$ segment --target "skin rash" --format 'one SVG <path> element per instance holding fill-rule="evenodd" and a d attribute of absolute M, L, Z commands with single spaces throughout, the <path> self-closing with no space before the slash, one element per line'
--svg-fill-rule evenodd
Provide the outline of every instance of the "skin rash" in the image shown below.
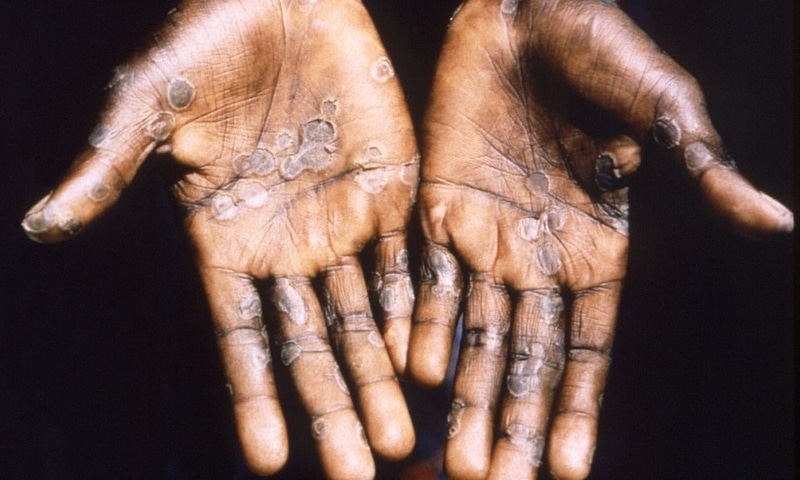
<path fill-rule="evenodd" d="M 373 478 L 373 453 L 390 460 L 403 459 L 416 441 L 397 377 L 406 376 L 424 386 L 440 385 L 447 371 L 457 319 L 463 309 L 465 334 L 456 373 L 444 465 L 450 478 L 535 478 L 543 461 L 557 478 L 583 478 L 589 473 L 628 253 L 627 178 L 639 168 L 641 145 L 652 144 L 670 154 L 687 171 L 717 214 L 743 233 L 754 236 L 793 229 L 793 214 L 743 180 L 723 153 L 722 143 L 705 112 L 701 91 L 694 79 L 663 53 L 611 2 L 580 0 L 468 0 L 453 18 L 441 53 L 420 132 L 421 156 L 396 73 L 362 4 L 351 0 L 259 1 L 184 1 L 151 49 L 117 70 L 107 107 L 85 150 L 61 184 L 27 213 L 22 226 L 33 240 L 49 243 L 73 238 L 114 203 L 152 151 L 170 155 L 183 172 L 172 186 L 207 294 L 245 459 L 255 472 L 271 475 L 282 467 L 288 455 L 287 433 L 272 370 L 286 367 L 294 381 L 324 470 L 330 478 Z M 421 220 L 422 252 L 408 252 L 406 230 L 416 201 Z M 409 271 L 409 255 L 420 255 L 422 267 L 416 296 Z M 373 257 L 374 268 L 366 273 L 358 259 L 363 252 Z M 264 320 L 267 307 L 278 313 L 275 323 Z"/>

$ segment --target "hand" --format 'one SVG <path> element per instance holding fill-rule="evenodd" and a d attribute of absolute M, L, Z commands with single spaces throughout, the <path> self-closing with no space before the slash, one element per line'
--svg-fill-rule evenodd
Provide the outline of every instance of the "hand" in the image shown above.
<path fill-rule="evenodd" d="M 323 466 L 330 478 L 369 478 L 375 475 L 370 449 L 391 460 L 406 456 L 414 445 L 414 433 L 395 373 L 404 371 L 413 294 L 408 273 L 405 231 L 417 183 L 418 159 L 412 127 L 397 79 L 365 9 L 358 2 L 347 0 L 301 1 L 219 1 L 187 1 L 156 39 L 154 47 L 119 70 L 112 85 L 109 104 L 85 151 L 62 184 L 27 214 L 22 227 L 36 241 L 53 242 L 69 239 L 113 204 L 150 152 L 170 153 L 181 170 L 172 190 L 185 212 L 185 226 L 195 248 L 198 266 L 205 286 L 230 387 L 239 436 L 247 462 L 257 472 L 268 475 L 282 467 L 287 455 L 287 434 L 273 378 L 268 338 L 282 350 L 275 355 L 290 371 L 310 420 Z M 375 246 L 374 290 L 382 310 L 382 333 L 374 322 L 358 254 L 373 241 Z M 262 322 L 262 285 L 279 314 L 276 323 Z"/>
<path fill-rule="evenodd" d="M 616 7 L 602 1 L 469 0 L 451 23 L 440 59 L 423 128 L 424 159 L 419 197 L 424 239 L 422 274 L 409 351 L 409 374 L 422 385 L 438 385 L 445 375 L 465 280 L 467 284 L 461 352 L 456 372 L 444 469 L 453 478 L 535 478 L 546 449 L 549 470 L 559 479 L 587 477 L 596 441 L 597 419 L 609 365 L 617 306 L 626 270 L 628 210 L 627 181 L 640 164 L 640 147 L 665 149 L 694 179 L 713 210 L 736 229 L 753 236 L 793 229 L 792 213 L 751 186 L 734 170 L 705 111 L 697 82 L 665 55 Z"/>

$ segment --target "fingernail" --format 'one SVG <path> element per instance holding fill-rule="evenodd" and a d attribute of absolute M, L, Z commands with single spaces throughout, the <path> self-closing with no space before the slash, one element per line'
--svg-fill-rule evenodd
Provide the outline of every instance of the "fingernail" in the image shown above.
<path fill-rule="evenodd" d="M 78 219 L 73 216 L 72 212 L 66 211 L 62 211 L 58 212 L 55 206 L 50 203 L 52 193 L 38 202 L 25 216 L 21 224 L 27 236 L 32 240 L 40 243 L 61 241 L 73 236 L 80 232 L 83 228 L 83 223 Z"/>
<path fill-rule="evenodd" d="M 52 222 L 52 215 L 49 209 L 46 208 L 49 201 L 52 196 L 52 192 L 43 198 L 27 212 L 21 224 L 27 236 L 32 240 L 40 243 L 44 240 L 38 236 L 49 229 Z"/>

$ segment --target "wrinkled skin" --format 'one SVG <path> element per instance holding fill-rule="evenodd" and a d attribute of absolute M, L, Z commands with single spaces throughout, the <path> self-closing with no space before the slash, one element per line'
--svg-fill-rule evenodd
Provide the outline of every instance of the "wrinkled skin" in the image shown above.
<path fill-rule="evenodd" d="M 255 471 L 268 474 L 280 468 L 287 454 L 286 430 L 272 380 L 273 357 L 288 365 L 310 419 L 324 468 L 330 478 L 369 478 L 375 470 L 347 387 L 355 392 L 370 448 L 390 460 L 408 454 L 415 440 L 394 375 L 405 370 L 411 296 L 404 233 L 416 181 L 416 148 L 401 92 L 369 19 L 356 1 L 189 1 L 175 14 L 151 51 L 118 71 L 108 108 L 86 151 L 62 185 L 30 211 L 23 224 L 30 237 L 48 243 L 70 238 L 111 205 L 151 151 L 170 153 L 182 171 L 174 187 L 207 289 L 246 459 Z M 625 178 L 639 166 L 639 143 L 650 142 L 669 150 L 697 181 L 713 207 L 737 228 L 751 235 L 791 229 L 792 215 L 745 183 L 725 162 L 720 142 L 703 111 L 701 94 L 689 76 L 662 54 L 614 7 L 594 1 L 470 1 L 453 21 L 440 64 L 425 125 L 424 182 L 419 196 L 425 237 L 422 283 L 409 359 L 410 374 L 422 384 L 435 385 L 443 380 L 460 302 L 466 297 L 464 342 L 456 380 L 445 465 L 453 478 L 534 477 L 544 451 L 549 451 L 549 468 L 560 478 L 581 478 L 588 473 L 627 251 Z M 364 278 L 355 256 L 374 241 L 376 247 L 372 287 L 382 311 L 382 337 L 372 321 Z M 278 312 L 275 323 L 260 318 L 266 309 Z"/>
<path fill-rule="evenodd" d="M 254 471 L 267 475 L 280 469 L 288 455 L 286 428 L 271 369 L 288 367 L 308 415 L 323 467 L 330 478 L 373 478 L 372 450 L 390 460 L 408 455 L 416 441 L 395 372 L 404 372 L 413 293 L 408 273 L 405 229 L 416 192 L 419 159 L 409 115 L 391 65 L 363 5 L 352 0 L 298 1 L 188 1 L 173 13 L 151 49 L 119 70 L 112 84 L 110 100 L 87 149 L 58 188 L 29 212 L 22 225 L 36 241 L 53 242 L 69 239 L 113 204 L 150 152 L 169 153 L 180 169 L 172 189 L 185 214 L 185 227 L 193 244 L 215 323 L 215 331 L 230 386 L 237 427 L 246 460 Z M 372 290 L 381 309 L 382 332 L 373 320 L 366 283 L 357 256 L 366 247 L 375 255 Z M 274 323 L 261 318 L 266 309 L 278 312 Z M 273 357 L 284 365 L 272 366 Z"/>
<path fill-rule="evenodd" d="M 692 176 L 715 213 L 744 234 L 755 236 L 793 229 L 792 213 L 748 184 L 723 155 L 721 142 L 706 114 L 701 93 L 694 80 L 648 40 L 617 7 L 607 2 L 584 0 L 468 0 L 453 19 L 441 55 L 423 128 L 423 160 L 419 198 L 424 240 L 422 276 L 409 349 L 409 374 L 422 385 L 439 385 L 445 376 L 460 305 L 464 301 L 464 332 L 456 374 L 445 455 L 445 471 L 451 478 L 535 478 L 544 464 L 557 479 L 586 478 L 596 443 L 598 415 L 609 365 L 617 307 L 626 270 L 628 210 L 627 179 L 640 165 L 641 146 L 665 149 Z"/>

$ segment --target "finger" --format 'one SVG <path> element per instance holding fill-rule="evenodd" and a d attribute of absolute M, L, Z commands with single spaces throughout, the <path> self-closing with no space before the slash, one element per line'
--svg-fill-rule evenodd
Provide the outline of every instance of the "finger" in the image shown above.
<path fill-rule="evenodd" d="M 597 437 L 597 422 L 610 362 L 610 353 L 621 290 L 621 281 L 615 281 L 576 293 L 572 306 L 568 353 L 557 409 L 552 423 L 548 449 L 548 459 L 551 470 L 556 477 L 564 480 L 585 478 L 589 474 Z"/>
<path fill-rule="evenodd" d="M 530 37 L 535 53 L 558 71 L 564 79 L 589 100 L 613 112 L 630 125 L 641 138 L 651 134 L 657 145 L 672 151 L 698 181 L 706 198 L 716 211 L 735 228 L 752 235 L 759 235 L 777 231 L 793 230 L 793 217 L 790 211 L 768 196 L 757 191 L 738 174 L 724 154 L 721 142 L 707 115 L 702 92 L 695 79 L 655 46 L 651 40 L 619 9 L 605 2 L 564 0 L 555 8 L 540 7 L 531 30 L 539 33 Z"/>
<path fill-rule="evenodd" d="M 486 478 L 489 468 L 494 437 L 494 418 L 500 393 L 507 352 L 507 337 L 510 324 L 510 299 L 504 287 L 483 276 L 473 275 L 470 279 L 464 318 L 464 333 L 454 385 L 452 409 L 448 417 L 449 425 L 445 456 L 445 469 L 452 478 Z"/>
<path fill-rule="evenodd" d="M 456 259 L 448 249 L 432 242 L 427 242 L 422 249 L 422 272 L 417 303 L 415 307 L 409 345 L 408 367 L 411 377 L 423 386 L 435 387 L 441 384 L 445 377 L 452 348 L 456 322 L 461 298 L 462 282 L 461 270 Z"/>
<path fill-rule="evenodd" d="M 773 232 L 789 232 L 793 230 L 794 222 L 792 212 L 770 196 L 756 189 L 730 166 L 722 164 L 712 164 L 700 177 L 699 181 L 704 195 L 716 213 L 728 223 L 743 234 L 757 238 Z"/>
<path fill-rule="evenodd" d="M 556 291 L 547 289 L 521 292 L 515 309 L 511 332 L 510 358 L 506 378 L 506 394 L 499 422 L 499 437 L 495 445 L 492 457 L 489 478 L 504 478 L 526 479 L 535 478 L 541 461 L 554 389 L 560 380 L 564 362 L 564 344 L 563 340 L 564 312 L 563 301 Z"/>
<path fill-rule="evenodd" d="M 639 144 L 628 135 L 621 135 L 608 141 L 604 142 L 595 163 L 595 182 L 599 189 L 604 192 L 616 190 L 626 186 L 626 177 L 636 171 L 641 163 L 641 150 Z"/>
<path fill-rule="evenodd" d="M 285 422 L 281 411 L 272 370 L 266 331 L 263 327 L 261 317 L 261 301 L 250 277 L 212 268 L 203 268 L 201 271 L 215 325 L 217 340 L 231 393 L 238 435 L 247 464 L 256 472 L 266 475 L 274 473 L 284 465 L 288 454 L 288 442 Z"/>
<path fill-rule="evenodd" d="M 117 200 L 122 190 L 132 181 L 138 168 L 153 149 L 169 138 L 175 127 L 175 114 L 168 109 L 152 108 L 146 103 L 151 94 L 141 83 L 141 73 L 132 68 L 119 75 L 121 79 L 117 80 L 107 108 L 94 132 L 90 135 L 87 148 L 78 158 L 61 184 L 27 213 L 21 225 L 29 237 L 35 241 L 48 243 L 66 240 L 79 233 Z"/>
<path fill-rule="evenodd" d="M 406 248 L 406 232 L 397 232 L 392 234 L 384 235 L 380 238 L 376 248 L 376 263 L 372 286 L 378 297 L 378 302 L 382 311 L 382 329 L 384 341 L 395 371 L 400 376 L 405 374 L 412 313 L 414 304 L 414 294 L 408 266 L 408 252 Z"/>
<path fill-rule="evenodd" d="M 289 368 L 301 399 L 312 420 L 312 429 L 324 470 L 330 478 L 371 478 L 374 474 L 374 466 L 362 426 L 355 412 L 349 390 L 331 349 L 323 319 L 323 315 L 309 279 L 303 278 L 284 278 L 276 279 L 272 292 L 273 301 L 279 313 L 282 342 L 281 360 Z"/>
<path fill-rule="evenodd" d="M 272 287 L 272 300 L 278 312 L 282 343 L 281 360 L 289 369 L 301 401 L 311 418 L 311 427 L 323 468 L 328 477 L 345 479 L 356 478 L 371 478 L 374 474 L 374 463 L 360 422 L 354 409 L 348 388 L 331 349 L 320 305 L 309 279 L 292 277 L 278 277 Z"/>
<path fill-rule="evenodd" d="M 329 324 L 336 347 L 346 366 L 348 375 L 355 386 L 360 409 L 370 444 L 377 453 L 391 460 L 399 460 L 408 455 L 413 447 L 415 440 L 409 413 L 382 337 L 372 317 L 365 282 L 356 258 L 346 257 L 325 272 L 325 288 L 329 309 Z"/>

